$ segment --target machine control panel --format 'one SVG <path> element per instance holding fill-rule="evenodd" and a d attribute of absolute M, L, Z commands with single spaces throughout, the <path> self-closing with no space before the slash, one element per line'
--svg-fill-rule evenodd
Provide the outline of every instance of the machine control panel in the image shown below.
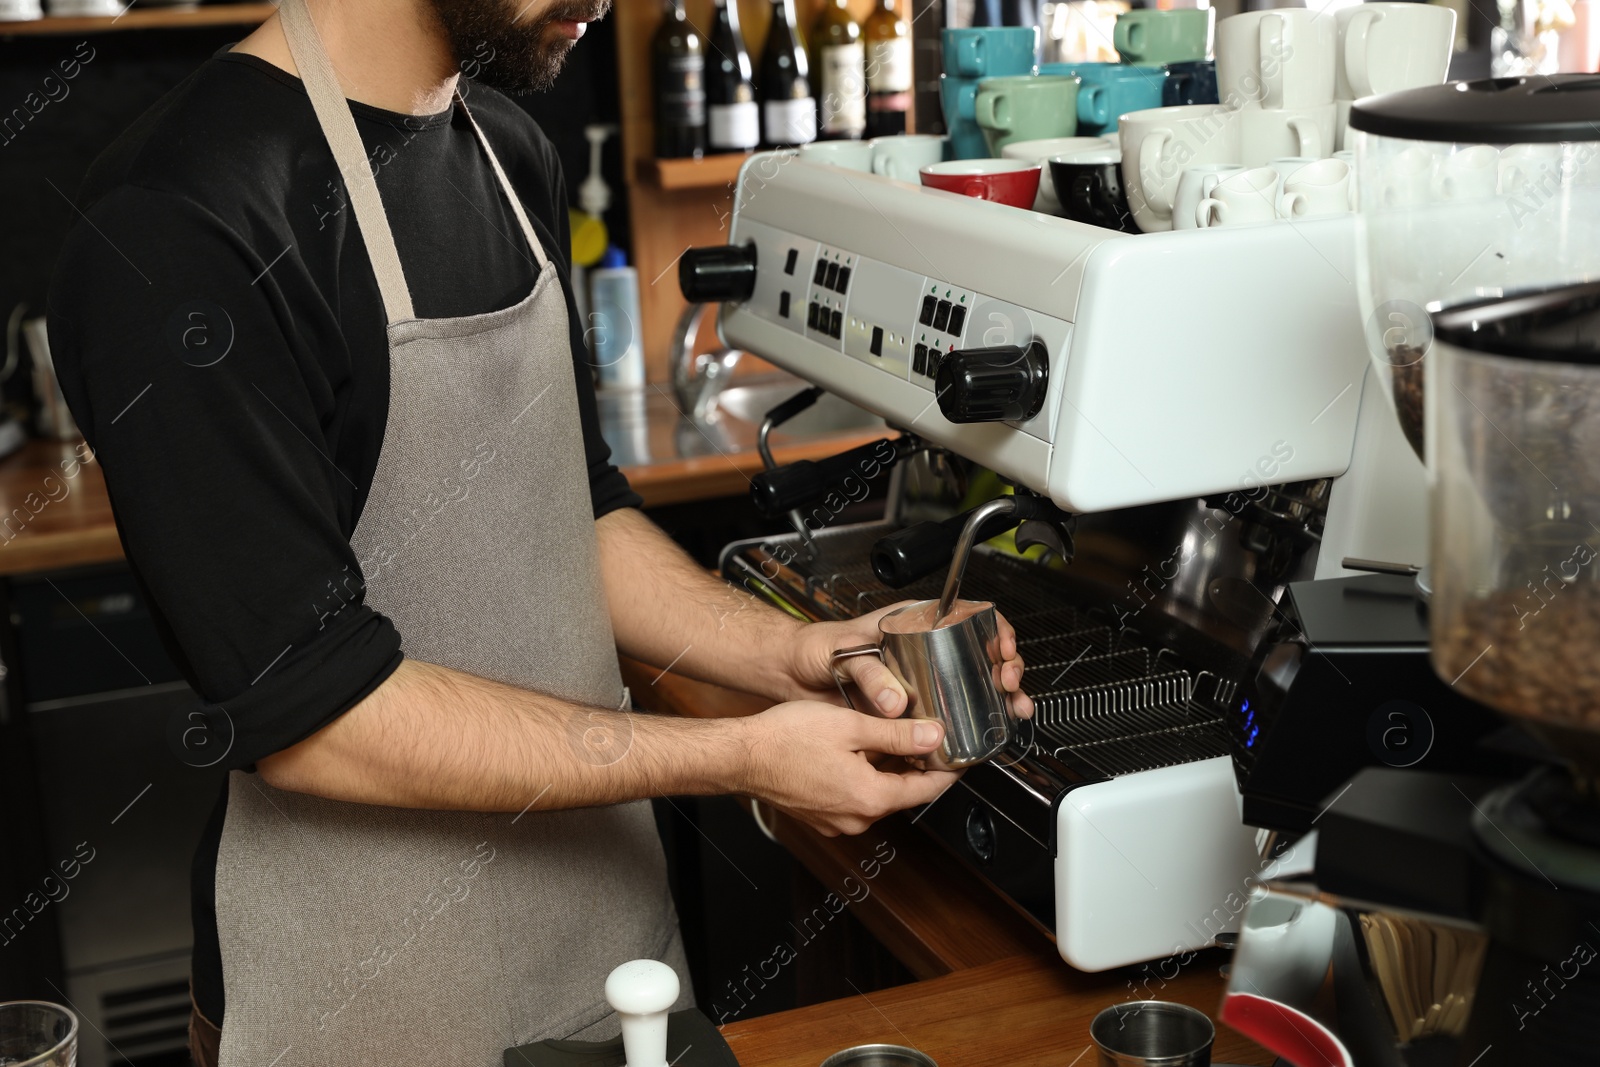
<path fill-rule="evenodd" d="M 981 342 L 1033 346 L 1051 360 L 1064 362 L 1071 324 L 1055 318 L 1028 311 L 940 279 L 901 268 L 837 246 L 807 240 L 759 223 L 747 222 L 742 230 L 759 262 L 774 265 L 759 271 L 751 294 L 740 307 L 776 324 L 801 331 L 806 339 L 923 389 L 932 401 L 939 370 L 950 353 Z M 1048 440 L 1044 417 L 1035 426 L 1030 418 L 1018 424 L 1033 437 Z"/>

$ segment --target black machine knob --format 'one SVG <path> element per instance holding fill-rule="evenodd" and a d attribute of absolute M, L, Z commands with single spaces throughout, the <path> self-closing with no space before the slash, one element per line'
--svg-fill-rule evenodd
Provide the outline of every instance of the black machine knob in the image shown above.
<path fill-rule="evenodd" d="M 688 249 L 679 260 L 679 283 L 683 296 L 692 303 L 715 303 L 747 300 L 754 292 L 757 256 L 755 244 L 725 245 Z"/>
<path fill-rule="evenodd" d="M 1044 343 L 1036 339 L 1025 346 L 1003 346 L 951 351 L 941 362 L 935 385 L 939 406 L 946 418 L 955 423 L 1006 421 L 1024 421 L 1036 415 L 1043 406 L 1048 385 L 1048 354 Z"/>

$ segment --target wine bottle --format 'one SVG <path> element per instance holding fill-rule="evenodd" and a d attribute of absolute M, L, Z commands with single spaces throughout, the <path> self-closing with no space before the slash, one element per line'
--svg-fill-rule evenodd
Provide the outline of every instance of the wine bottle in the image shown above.
<path fill-rule="evenodd" d="M 850 13 L 847 0 L 826 0 L 815 27 L 813 39 L 819 108 L 819 139 L 859 139 L 865 131 L 866 108 L 865 59 L 861 27 Z"/>
<path fill-rule="evenodd" d="M 871 137 L 896 135 L 907 132 L 907 117 L 913 88 L 912 41 L 909 23 L 899 15 L 898 0 L 880 0 L 862 28 L 866 44 L 866 136 Z"/>
<path fill-rule="evenodd" d="M 793 0 L 773 0 L 773 16 L 760 66 L 759 89 L 762 112 L 763 140 L 768 147 L 793 147 L 816 140 L 816 107 L 811 88 L 809 63 L 800 42 Z"/>
<path fill-rule="evenodd" d="M 704 154 L 706 143 L 705 42 L 688 20 L 682 0 L 666 0 L 664 17 L 653 39 L 656 143 L 656 155 L 660 158 L 699 158 Z"/>
<path fill-rule="evenodd" d="M 760 142 L 760 116 L 752 82 L 751 62 L 740 32 L 737 0 L 715 0 L 715 21 L 710 34 L 710 54 L 708 59 L 706 88 L 709 148 L 717 152 L 748 152 Z"/>

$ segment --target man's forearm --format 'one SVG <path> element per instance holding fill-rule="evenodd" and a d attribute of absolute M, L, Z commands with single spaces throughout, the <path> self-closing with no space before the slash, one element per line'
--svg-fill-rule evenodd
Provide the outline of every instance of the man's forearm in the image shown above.
<path fill-rule="evenodd" d="M 684 720 L 589 708 L 419 661 L 407 660 L 368 697 L 315 735 L 258 763 L 259 772 L 275 787 L 351 802 L 439 810 L 520 811 L 531 805 L 540 810 L 595 806 L 660 795 L 704 795 L 744 791 L 749 749 L 739 722 Z"/>
<path fill-rule="evenodd" d="M 602 573 L 619 651 L 660 667 L 671 665 L 674 672 L 781 700 L 794 696 L 784 688 L 788 675 L 777 660 L 787 652 L 804 624 L 755 596 L 708 574 L 643 514 L 630 508 L 606 514 L 598 523 Z"/>

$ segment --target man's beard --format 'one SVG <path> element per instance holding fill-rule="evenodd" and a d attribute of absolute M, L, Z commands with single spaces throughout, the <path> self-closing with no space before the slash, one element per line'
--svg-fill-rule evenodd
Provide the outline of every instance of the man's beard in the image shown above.
<path fill-rule="evenodd" d="M 564 21 L 595 22 L 609 10 L 611 0 L 557 0 L 553 6 L 529 21 L 515 21 L 524 5 L 531 6 L 537 0 L 432 0 L 433 7 L 448 37 L 463 74 L 486 85 L 517 95 L 551 88 L 574 41 L 556 29 L 556 23 Z"/>

